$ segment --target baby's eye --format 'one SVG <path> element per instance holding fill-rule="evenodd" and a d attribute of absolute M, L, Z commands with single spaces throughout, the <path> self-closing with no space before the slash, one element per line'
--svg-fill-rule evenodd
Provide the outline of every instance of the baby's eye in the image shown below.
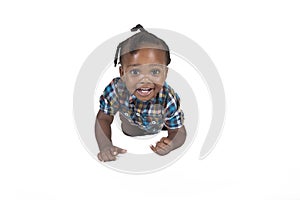
<path fill-rule="evenodd" d="M 161 71 L 158 69 L 154 69 L 150 72 L 154 75 L 159 75 Z"/>
<path fill-rule="evenodd" d="M 132 75 L 138 75 L 139 74 L 139 70 L 135 69 L 131 70 L 128 72 Z"/>

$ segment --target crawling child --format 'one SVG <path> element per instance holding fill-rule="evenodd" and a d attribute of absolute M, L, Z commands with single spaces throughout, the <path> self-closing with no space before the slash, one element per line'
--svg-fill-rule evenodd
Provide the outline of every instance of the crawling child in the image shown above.
<path fill-rule="evenodd" d="M 157 155 L 165 155 L 184 144 L 186 137 L 186 131 L 184 125 L 184 115 L 180 105 L 180 99 L 176 92 L 166 82 L 168 70 L 168 66 L 171 60 L 169 48 L 163 40 L 145 30 L 140 24 L 130 30 L 133 31 L 140 31 L 119 44 L 116 51 L 114 62 L 115 66 L 119 64 L 119 71 L 120 77 L 114 78 L 106 88 L 100 98 L 100 108 L 96 118 L 95 129 L 95 134 L 99 149 L 98 159 L 103 162 L 116 160 L 118 154 L 122 153 L 126 153 L 126 150 L 113 145 L 111 138 L 111 125 L 117 112 L 119 112 L 121 123 L 121 128 L 124 134 L 132 137 L 153 134 L 157 134 L 162 130 L 167 130 L 168 136 L 160 139 L 155 146 L 151 145 L 150 147 Z"/>

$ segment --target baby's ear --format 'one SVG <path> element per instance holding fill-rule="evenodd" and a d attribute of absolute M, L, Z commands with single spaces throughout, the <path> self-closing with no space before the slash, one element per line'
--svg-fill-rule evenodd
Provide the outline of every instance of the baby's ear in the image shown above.
<path fill-rule="evenodd" d="M 165 76 L 165 80 L 167 78 L 168 72 L 168 67 L 166 67 Z"/>
<path fill-rule="evenodd" d="M 124 74 L 124 69 L 121 65 L 119 68 L 119 73 L 121 78 Z"/>

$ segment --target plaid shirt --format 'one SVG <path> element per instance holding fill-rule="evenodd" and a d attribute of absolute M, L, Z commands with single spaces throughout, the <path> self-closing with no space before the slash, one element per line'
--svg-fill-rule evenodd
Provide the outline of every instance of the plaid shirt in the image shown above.
<path fill-rule="evenodd" d="M 103 93 L 100 98 L 100 110 L 109 115 L 115 115 L 118 111 L 133 125 L 137 126 L 142 129 L 150 133 L 158 133 L 162 129 L 164 124 L 168 129 L 175 129 L 179 128 L 183 126 L 184 118 L 184 114 L 180 107 L 180 98 L 170 86 L 165 82 L 162 88 L 155 98 L 148 101 L 141 101 L 134 95 L 130 94 L 121 78 L 118 77 L 112 80 L 110 84 L 106 87 Z"/>

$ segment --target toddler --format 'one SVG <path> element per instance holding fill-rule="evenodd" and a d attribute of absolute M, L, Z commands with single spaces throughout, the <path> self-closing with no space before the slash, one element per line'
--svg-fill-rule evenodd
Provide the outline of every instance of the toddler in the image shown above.
<path fill-rule="evenodd" d="M 162 130 L 168 130 L 168 136 L 160 139 L 155 146 L 151 145 L 150 148 L 159 155 L 166 155 L 171 151 L 183 145 L 186 138 L 186 131 L 184 125 L 184 114 L 180 107 L 180 99 L 176 92 L 166 82 L 168 70 L 168 65 L 171 61 L 169 48 L 163 40 L 145 30 L 140 24 L 130 30 L 132 31 L 140 31 L 119 44 L 116 51 L 114 62 L 115 66 L 119 64 L 119 71 L 120 77 L 114 78 L 106 88 L 100 98 L 100 108 L 96 118 L 95 129 L 95 134 L 99 149 L 98 159 L 103 162 L 116 160 L 118 154 L 122 153 L 126 153 L 126 150 L 119 147 L 114 146 L 111 139 L 111 126 L 115 114 L 119 112 L 121 123 L 121 127 L 124 134 L 128 136 L 142 136 L 152 134 L 157 134 Z"/>

